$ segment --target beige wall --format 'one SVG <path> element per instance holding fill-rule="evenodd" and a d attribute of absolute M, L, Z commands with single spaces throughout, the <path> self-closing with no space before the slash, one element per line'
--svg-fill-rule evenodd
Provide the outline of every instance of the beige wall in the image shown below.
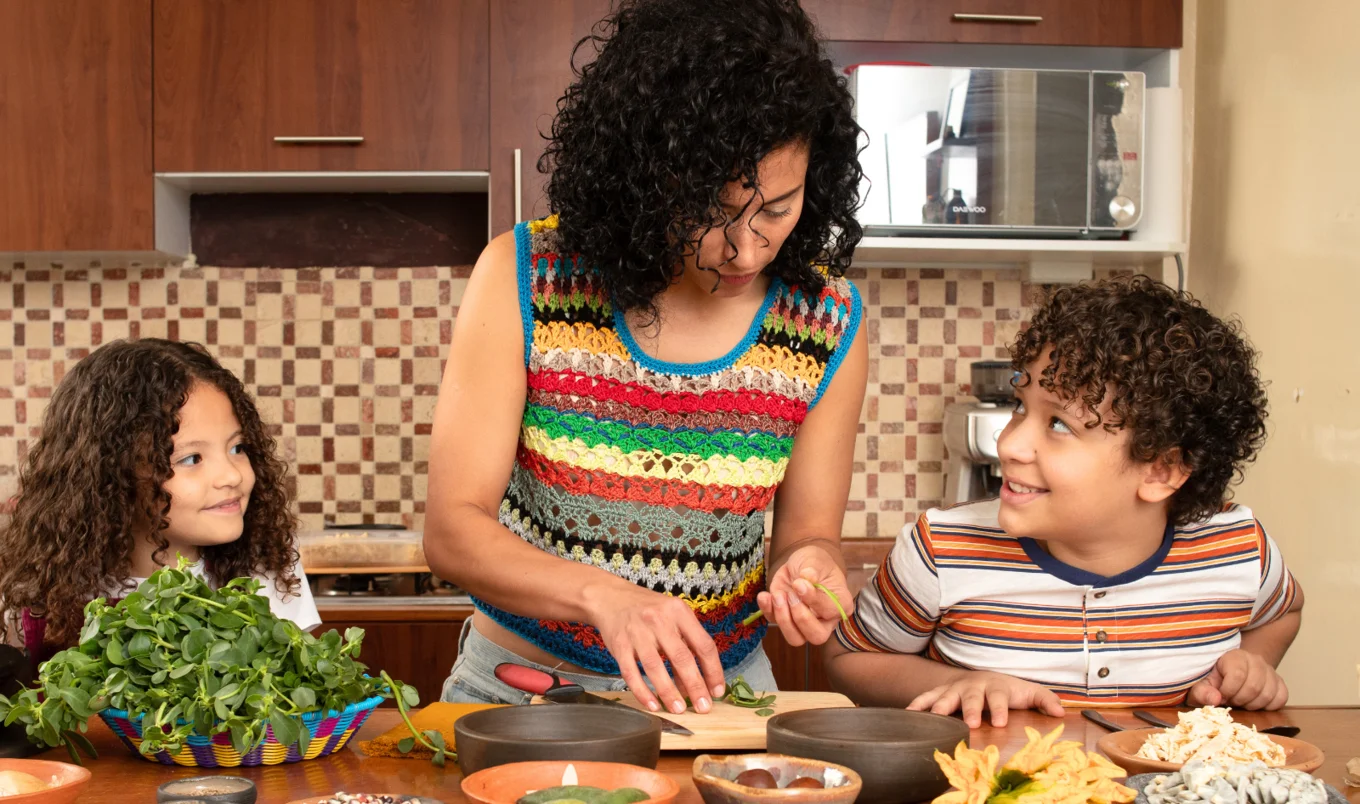
<path fill-rule="evenodd" d="M 1360 551 L 1356 517 L 1360 496 L 1360 208 L 1360 52 L 1353 39 L 1360 26 L 1360 3 L 1355 0 L 1198 0 L 1194 32 L 1194 128 L 1190 287 L 1218 313 L 1239 315 L 1262 356 L 1260 371 L 1270 382 L 1271 440 L 1237 496 L 1254 509 L 1280 545 L 1307 595 L 1303 631 L 1282 667 L 1296 704 L 1356 704 L 1360 639 Z"/>

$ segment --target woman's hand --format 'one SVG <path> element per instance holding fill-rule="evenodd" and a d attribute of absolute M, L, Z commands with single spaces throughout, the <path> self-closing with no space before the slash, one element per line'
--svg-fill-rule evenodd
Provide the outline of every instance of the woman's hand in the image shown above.
<path fill-rule="evenodd" d="M 658 696 L 669 711 L 679 714 L 686 710 L 684 698 L 688 697 L 698 712 L 705 713 L 711 709 L 711 699 L 723 696 L 725 689 L 724 673 L 715 643 L 699 622 L 691 608 L 679 598 L 628 585 L 604 598 L 592 622 L 600 632 L 607 648 L 618 663 L 622 676 L 637 699 L 653 711 L 659 711 Z M 667 659 L 675 676 L 674 681 L 664 664 Z M 639 665 L 655 689 L 655 694 L 648 686 Z"/>
<path fill-rule="evenodd" d="M 821 584 L 834 595 L 848 616 L 853 612 L 854 606 L 844 571 L 828 551 L 812 543 L 795 550 L 770 578 L 767 591 L 759 594 L 757 601 L 766 618 L 779 627 L 788 644 L 796 647 L 808 643 L 819 645 L 825 643 L 841 620 L 841 611 L 828 595 L 813 584 Z"/>

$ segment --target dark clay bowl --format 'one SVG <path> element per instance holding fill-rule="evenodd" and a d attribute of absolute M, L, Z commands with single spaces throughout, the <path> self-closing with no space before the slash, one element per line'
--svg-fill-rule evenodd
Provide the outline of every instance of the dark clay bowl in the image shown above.
<path fill-rule="evenodd" d="M 251 780 L 238 776 L 218 775 L 216 776 L 204 776 L 168 781 L 158 788 L 156 801 L 162 804 L 180 804 L 186 802 L 203 802 L 207 804 L 255 804 L 257 797 L 257 788 Z"/>
<path fill-rule="evenodd" d="M 513 762 L 554 760 L 615 762 L 655 769 L 660 755 L 661 725 L 659 720 L 645 713 L 624 708 L 583 704 L 544 704 L 485 710 L 464 716 L 455 723 L 455 737 L 459 764 L 464 774 L 469 775 L 483 769 Z"/>
<path fill-rule="evenodd" d="M 934 759 L 936 749 L 951 754 L 958 743 L 968 739 L 969 729 L 962 721 L 938 715 L 891 708 L 865 708 L 832 708 L 791 712 L 774 716 L 767 722 L 767 748 L 768 752 L 820 760 L 845 766 L 857 772 L 862 780 L 862 791 L 858 799 L 859 804 L 880 804 L 929 801 L 950 787 Z"/>

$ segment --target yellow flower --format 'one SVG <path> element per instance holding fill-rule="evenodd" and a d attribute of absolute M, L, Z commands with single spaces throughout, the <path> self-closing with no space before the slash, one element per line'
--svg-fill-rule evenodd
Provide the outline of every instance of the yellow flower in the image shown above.
<path fill-rule="evenodd" d="M 1037 730 L 1031 727 L 1026 727 L 1025 732 L 1030 741 L 1005 764 L 1004 768 L 1016 770 L 1027 775 L 1032 775 L 1037 771 L 1047 766 L 1053 759 L 1053 743 L 1063 730 L 1064 726 L 1060 725 L 1047 735 L 1041 736 Z"/>
<path fill-rule="evenodd" d="M 999 751 L 994 745 L 978 751 L 959 743 L 952 758 L 938 750 L 934 757 L 955 789 L 935 799 L 934 804 L 1127 804 L 1135 799 L 1137 793 L 1113 780 L 1126 776 L 1124 771 L 1103 757 L 1085 752 L 1081 743 L 1070 741 L 1056 742 L 1062 731 L 1061 725 L 1044 736 L 1034 729 L 1026 728 L 1028 743 L 997 772 Z"/>
<path fill-rule="evenodd" d="M 935 799 L 934 804 L 985 804 L 993 790 L 995 773 L 999 758 L 999 751 L 995 745 L 980 751 L 968 748 L 965 742 L 961 741 L 956 748 L 954 758 L 937 750 L 934 755 L 936 761 L 955 790 L 944 794 Z"/>

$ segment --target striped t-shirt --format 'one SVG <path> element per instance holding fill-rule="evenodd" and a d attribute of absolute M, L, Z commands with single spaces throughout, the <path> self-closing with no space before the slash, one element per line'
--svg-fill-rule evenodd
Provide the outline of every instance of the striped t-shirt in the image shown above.
<path fill-rule="evenodd" d="M 1241 632 L 1273 621 L 1290 609 L 1298 590 L 1276 546 L 1248 508 L 1235 504 L 1205 522 L 1168 529 L 1157 552 L 1142 564 L 1115 577 L 1102 577 L 1056 560 L 1032 539 L 1010 537 L 998 526 L 999 501 L 991 500 L 923 514 L 914 526 L 904 528 L 877 573 L 856 599 L 856 614 L 836 631 L 839 642 L 849 650 L 921 654 L 955 666 L 1002 673 L 1046 685 L 1070 706 L 1176 705 L 1191 685 L 1211 671 L 1220 655 L 1239 646 Z"/>

